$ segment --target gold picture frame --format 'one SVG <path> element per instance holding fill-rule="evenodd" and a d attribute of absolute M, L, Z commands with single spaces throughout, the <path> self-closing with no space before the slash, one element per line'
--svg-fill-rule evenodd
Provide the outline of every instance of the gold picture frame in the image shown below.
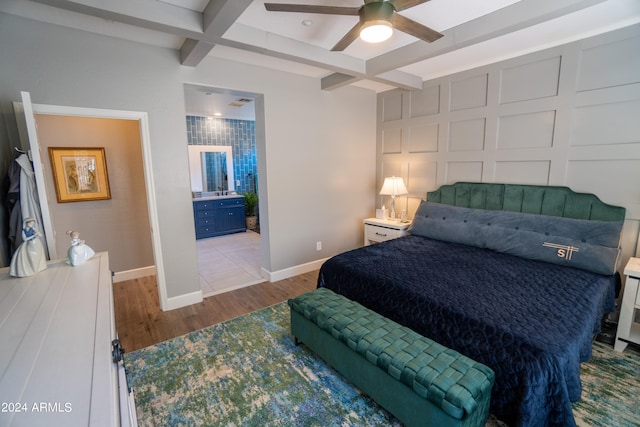
<path fill-rule="evenodd" d="M 49 154 L 52 167 L 52 171 L 57 200 L 59 203 L 101 200 L 111 199 L 105 154 L 104 148 L 100 147 L 83 148 L 79 147 L 48 147 Z"/>

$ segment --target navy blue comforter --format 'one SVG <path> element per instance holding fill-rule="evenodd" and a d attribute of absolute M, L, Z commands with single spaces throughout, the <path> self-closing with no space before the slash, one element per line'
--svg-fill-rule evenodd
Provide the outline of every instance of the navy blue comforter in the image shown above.
<path fill-rule="evenodd" d="M 614 310 L 615 282 L 612 277 L 538 261 L 529 260 L 488 250 L 416 236 L 407 236 L 341 254 L 326 261 L 320 271 L 318 286 L 329 288 L 378 312 L 383 315 L 492 368 L 497 373 L 491 403 L 491 413 L 509 425 L 528 426 L 575 426 L 570 403 L 581 398 L 580 363 L 591 358 L 591 342 L 604 314 Z"/>

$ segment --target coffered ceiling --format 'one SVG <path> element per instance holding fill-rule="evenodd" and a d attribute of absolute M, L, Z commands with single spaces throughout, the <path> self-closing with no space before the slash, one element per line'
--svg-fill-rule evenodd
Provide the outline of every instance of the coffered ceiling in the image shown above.
<path fill-rule="evenodd" d="M 376 45 L 357 40 L 341 52 L 330 52 L 331 48 L 357 23 L 357 16 L 346 16 L 266 11 L 263 0 L 0 0 L 0 12 L 116 37 L 179 50 L 181 65 L 195 67 L 208 55 L 318 78 L 321 89 L 334 90 L 346 85 L 355 85 L 379 92 L 397 87 L 407 89 L 420 88 L 423 81 L 587 37 L 640 22 L 640 0 L 432 0 L 405 10 L 400 14 L 442 33 L 443 37 L 431 44 L 396 30 L 390 39 Z M 363 0 L 268 0 L 272 3 L 289 3 L 317 5 L 358 7 L 364 4 Z"/>

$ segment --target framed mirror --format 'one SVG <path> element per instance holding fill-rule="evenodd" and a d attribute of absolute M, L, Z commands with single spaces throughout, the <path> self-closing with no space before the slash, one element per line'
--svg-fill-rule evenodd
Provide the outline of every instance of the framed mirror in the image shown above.
<path fill-rule="evenodd" d="M 204 192 L 235 191 L 235 182 L 233 170 L 232 146 L 188 145 L 191 186 L 191 192 Z"/>

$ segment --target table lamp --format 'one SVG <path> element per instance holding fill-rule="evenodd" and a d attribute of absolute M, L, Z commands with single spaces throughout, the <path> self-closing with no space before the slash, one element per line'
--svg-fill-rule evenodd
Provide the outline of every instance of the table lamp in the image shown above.
<path fill-rule="evenodd" d="M 391 177 L 386 177 L 384 181 L 383 186 L 379 194 L 382 195 L 390 195 L 392 199 L 391 208 L 390 219 L 396 219 L 395 210 L 395 197 L 398 195 L 403 195 L 408 193 L 408 192 L 402 178 L 393 176 Z"/>

